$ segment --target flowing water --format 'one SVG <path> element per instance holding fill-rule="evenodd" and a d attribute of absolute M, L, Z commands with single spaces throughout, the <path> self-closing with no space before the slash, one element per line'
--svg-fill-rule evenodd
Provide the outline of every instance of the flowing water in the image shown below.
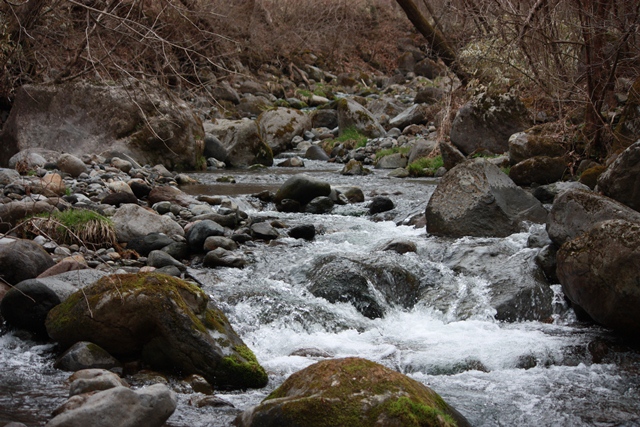
<path fill-rule="evenodd" d="M 386 193 L 398 206 L 388 220 L 372 221 L 366 214 L 366 204 L 337 207 L 331 215 L 278 213 L 246 195 L 265 189 L 274 190 L 295 171 L 275 168 L 252 172 L 225 171 L 236 178 L 237 184 L 215 183 L 219 173 L 194 175 L 208 185 L 189 188 L 189 192 L 232 195 L 239 207 L 254 216 L 280 220 L 288 226 L 312 223 L 320 231 L 312 243 L 285 237 L 269 245 L 259 244 L 243 248 L 251 263 L 246 269 L 192 269 L 192 273 L 228 316 L 232 324 L 269 373 L 270 383 L 266 389 L 216 394 L 236 407 L 198 408 L 189 404 L 192 395 L 179 393 L 180 406 L 166 425 L 177 427 L 229 426 L 239 411 L 256 404 L 293 373 L 325 357 L 360 356 L 400 371 L 433 388 L 476 426 L 640 426 L 640 385 L 638 352 L 618 344 L 608 331 L 577 322 L 565 305 L 558 285 L 553 286 L 556 296 L 553 319 L 543 322 L 500 323 L 494 319 L 495 311 L 489 303 L 489 282 L 483 277 L 450 269 L 443 260 L 446 254 L 481 246 L 498 247 L 510 257 L 529 259 L 532 249 L 527 246 L 528 235 L 541 230 L 541 225 L 503 239 L 440 239 L 427 235 L 425 230 L 398 224 L 423 211 L 436 183 L 432 180 L 399 180 L 386 178 L 384 172 L 365 177 L 346 177 L 335 173 L 340 166 L 308 161 L 304 171 L 336 185 L 359 185 L 367 196 Z M 433 298 L 421 300 L 411 307 L 397 306 L 380 297 L 386 316 L 378 319 L 365 318 L 350 303 L 330 303 L 309 293 L 307 274 L 317 260 L 328 254 L 398 264 L 421 279 L 432 292 L 447 292 L 447 304 L 435 304 Z M 52 368 L 51 346 L 28 342 L 10 333 L 0 337 L 0 425 L 14 419 L 30 426 L 43 425 L 54 408 L 65 399 L 67 387 L 64 383 L 67 375 Z M 418 252 L 401 255 L 379 249 L 393 237 L 415 241 Z M 591 349 L 606 341 L 609 352 L 600 363 L 594 363 Z M 499 263 L 486 268 L 501 269 Z"/>

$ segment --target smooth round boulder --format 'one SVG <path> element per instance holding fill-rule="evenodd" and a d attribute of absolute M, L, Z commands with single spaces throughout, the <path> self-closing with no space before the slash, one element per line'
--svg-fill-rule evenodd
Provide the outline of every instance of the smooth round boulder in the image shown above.
<path fill-rule="evenodd" d="M 154 250 L 149 253 L 147 260 L 147 265 L 153 267 L 157 268 L 161 268 L 171 266 L 176 267 L 180 270 L 184 271 L 187 267 L 182 263 L 175 259 L 169 254 L 161 250 Z"/>
<path fill-rule="evenodd" d="M 186 236 L 187 241 L 191 249 L 195 251 L 202 251 L 203 249 L 204 243 L 209 236 L 224 236 L 224 227 L 212 220 L 206 219 L 197 222 L 188 229 Z"/>
<path fill-rule="evenodd" d="M 133 166 L 131 162 L 127 160 L 119 158 L 120 157 L 112 157 L 110 161 L 110 165 L 120 170 L 125 173 L 129 173 Z"/>
<path fill-rule="evenodd" d="M 17 284 L 8 291 L 0 302 L 0 313 L 7 323 L 14 328 L 26 330 L 33 333 L 37 336 L 42 338 L 47 337 L 47 332 L 45 326 L 45 320 L 50 310 L 61 302 L 57 294 L 38 280 L 26 280 Z"/>
<path fill-rule="evenodd" d="M 316 145 L 311 145 L 306 151 L 304 155 L 304 158 L 311 160 L 327 161 L 329 158 L 328 154 L 320 146 Z"/>
<path fill-rule="evenodd" d="M 144 236 L 137 237 L 129 241 L 127 245 L 127 249 L 135 250 L 140 256 L 147 256 L 152 250 L 159 250 L 175 242 L 175 241 L 166 235 L 161 233 L 150 233 Z"/>
<path fill-rule="evenodd" d="M 274 201 L 278 203 L 285 199 L 289 199 L 297 201 L 302 205 L 305 205 L 316 197 L 325 196 L 329 196 L 331 189 L 330 185 L 327 183 L 305 174 L 298 174 L 291 177 L 283 183 L 276 193 Z"/>
<path fill-rule="evenodd" d="M 147 198 L 149 205 L 153 205 L 156 203 L 166 201 L 185 207 L 190 205 L 199 203 L 194 197 L 173 186 L 166 185 L 162 186 L 154 187 L 147 196 Z"/>
<path fill-rule="evenodd" d="M 184 236 L 184 230 L 177 222 L 167 216 L 160 215 L 135 204 L 123 204 L 111 218 L 114 224 L 114 228 L 119 242 L 128 242 L 137 237 L 145 236 L 150 233 L 162 233 L 171 236 Z"/>
<path fill-rule="evenodd" d="M 242 268 L 247 265 L 247 260 L 241 256 L 221 247 L 219 247 L 211 251 L 207 252 L 203 260 L 203 266 L 212 268 L 221 267 Z"/>
<path fill-rule="evenodd" d="M 78 371 L 88 369 L 108 369 L 121 368 L 122 364 L 116 359 L 98 345 L 86 341 L 82 341 L 75 344 L 64 352 L 56 361 L 54 365 L 55 368 L 67 371 Z"/>
<path fill-rule="evenodd" d="M 277 230 L 267 222 L 260 222 L 252 224 L 250 228 L 252 237 L 255 239 L 265 240 L 268 241 L 276 239 L 280 236 Z"/>
<path fill-rule="evenodd" d="M 210 251 L 216 249 L 220 247 L 230 251 L 236 250 L 238 247 L 237 243 L 231 239 L 223 236 L 209 236 L 205 241 L 203 246 L 205 251 Z"/>
<path fill-rule="evenodd" d="M 87 168 L 84 162 L 79 158 L 71 154 L 65 153 L 59 157 L 57 161 L 57 165 L 59 170 L 70 175 L 76 179 L 80 174 L 87 172 Z"/>
<path fill-rule="evenodd" d="M 221 162 L 227 162 L 228 154 L 227 150 L 219 139 L 215 136 L 207 133 L 204 139 L 204 152 L 203 154 L 205 158 L 213 158 Z"/>
<path fill-rule="evenodd" d="M 334 206 L 333 200 L 329 197 L 323 197 L 317 197 L 310 201 L 305 207 L 305 212 L 313 214 L 326 214 L 331 212 Z"/>
<path fill-rule="evenodd" d="M 102 199 L 101 203 L 114 206 L 119 207 L 123 204 L 138 204 L 138 198 L 134 194 L 127 192 L 114 192 L 116 193 L 111 193 L 107 195 Z"/>
<path fill-rule="evenodd" d="M 288 231 L 288 235 L 293 238 L 298 239 L 302 239 L 310 241 L 314 239 L 316 232 L 315 226 L 312 224 L 305 224 L 294 227 Z"/>
<path fill-rule="evenodd" d="M 640 223 L 633 223 L 622 220 L 610 220 L 599 223 L 586 233 L 564 244 L 557 253 L 557 273 L 564 293 L 570 301 L 584 311 L 594 320 L 604 326 L 635 337 L 640 337 L 640 281 Z"/>
<path fill-rule="evenodd" d="M 30 240 L 18 240 L 14 242 L 6 245 L 0 245 L 0 277 L 7 283 L 14 285 L 25 280 L 37 277 L 39 275 L 55 264 L 53 259 L 40 245 Z"/>
<path fill-rule="evenodd" d="M 236 418 L 235 425 L 239 427 L 277 427 L 363 426 L 395 427 L 399 426 L 468 427 L 469 423 L 461 414 L 451 407 L 435 392 L 423 384 L 400 373 L 368 360 L 359 358 L 346 358 L 321 361 L 295 373 L 258 405 L 248 409 Z"/>
<path fill-rule="evenodd" d="M 375 196 L 369 205 L 369 214 L 372 215 L 383 212 L 389 211 L 395 208 L 393 201 L 389 198 L 384 196 Z"/>
<path fill-rule="evenodd" d="M 116 373 L 100 368 L 92 368 L 88 369 L 79 370 L 69 377 L 70 386 L 70 397 L 81 394 L 97 391 L 106 390 L 117 387 L 128 387 L 128 383 L 121 378 Z"/>

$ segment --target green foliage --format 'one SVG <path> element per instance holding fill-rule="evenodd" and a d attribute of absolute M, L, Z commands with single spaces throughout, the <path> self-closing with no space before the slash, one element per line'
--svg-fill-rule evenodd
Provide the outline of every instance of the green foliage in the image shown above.
<path fill-rule="evenodd" d="M 77 244 L 94 248 L 118 246 L 113 224 L 111 220 L 93 211 L 82 209 L 70 209 L 68 210 L 42 214 L 29 218 L 23 222 L 22 229 L 25 234 L 38 235 L 43 234 L 60 244 Z"/>
<path fill-rule="evenodd" d="M 410 175 L 415 177 L 426 176 L 434 176 L 437 170 L 444 165 L 443 161 L 442 156 L 437 156 L 432 158 L 424 157 L 420 158 L 409 164 L 407 168 Z"/>
<path fill-rule="evenodd" d="M 333 139 L 326 139 L 322 145 L 325 151 L 330 152 L 338 144 L 342 144 L 345 148 L 350 149 L 360 148 L 366 146 L 369 138 L 362 134 L 354 127 L 348 127 L 342 131 L 342 132 L 337 138 Z"/>
<path fill-rule="evenodd" d="M 501 167 L 500 170 L 507 175 L 509 175 L 511 167 L 509 166 L 505 167 Z"/>
<path fill-rule="evenodd" d="M 386 156 L 398 153 L 405 154 L 409 154 L 411 150 L 411 147 L 407 146 L 402 146 L 404 147 L 394 147 L 389 149 L 385 149 L 381 150 L 376 153 L 376 160 Z"/>

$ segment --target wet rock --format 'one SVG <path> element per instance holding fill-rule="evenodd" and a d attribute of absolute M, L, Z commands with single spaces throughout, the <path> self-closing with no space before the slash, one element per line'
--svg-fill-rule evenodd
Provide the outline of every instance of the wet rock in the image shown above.
<path fill-rule="evenodd" d="M 410 252 L 417 252 L 417 247 L 416 243 L 411 241 L 398 238 L 400 239 L 395 239 L 388 242 L 382 247 L 382 251 L 393 251 L 402 254 Z"/>
<path fill-rule="evenodd" d="M 56 361 L 54 365 L 55 368 L 67 371 L 78 371 L 88 369 L 113 369 L 122 368 L 122 364 L 102 348 L 90 342 L 83 341 L 75 344 L 63 353 Z M 82 394 L 87 391 L 81 391 Z"/>
<path fill-rule="evenodd" d="M 276 165 L 276 166 L 281 167 L 303 167 L 305 166 L 304 162 L 300 157 L 296 156 L 289 158 L 277 164 Z"/>
<path fill-rule="evenodd" d="M 60 300 L 56 293 L 40 282 L 33 280 L 26 280 L 17 284 L 8 291 L 0 302 L 0 312 L 2 316 L 8 324 L 15 328 L 29 331 L 41 338 L 47 337 L 47 333 L 45 327 L 45 320 L 50 310 L 55 306 L 60 304 Z"/>
<path fill-rule="evenodd" d="M 290 199 L 282 199 L 276 206 L 277 210 L 281 212 L 299 212 L 303 209 L 301 205 L 298 201 Z"/>
<path fill-rule="evenodd" d="M 46 427 L 65 427 L 82 426 L 103 427 L 135 427 L 143 425 L 147 427 L 161 427 L 176 409 L 177 405 L 177 399 L 174 393 L 164 384 L 156 384 L 151 386 L 134 391 L 126 387 L 115 387 L 90 395 L 80 395 L 72 398 L 58 410 L 58 414 L 46 424 Z"/>
<path fill-rule="evenodd" d="M 598 179 L 598 190 L 607 196 L 624 204 L 639 212 L 640 210 L 640 139 L 621 153 L 617 158 Z"/>
<path fill-rule="evenodd" d="M 4 245 L 0 245 L 0 275 L 5 282 L 14 285 L 24 280 L 34 278 L 55 264 L 53 259 L 41 246 L 34 242 L 29 240 L 18 240 L 14 242 Z"/>
<path fill-rule="evenodd" d="M 371 201 L 368 207 L 370 216 L 378 213 L 385 212 L 389 211 L 395 208 L 393 201 L 389 198 L 384 196 L 375 196 Z"/>
<path fill-rule="evenodd" d="M 59 157 L 57 161 L 57 165 L 59 170 L 70 175 L 76 179 L 80 174 L 87 172 L 87 168 L 84 162 L 79 158 L 71 154 L 65 153 Z"/>
<path fill-rule="evenodd" d="M 307 159 L 314 160 L 318 160 L 325 161 L 329 160 L 329 157 L 325 151 L 320 146 L 316 145 L 311 145 L 306 151 L 304 157 Z"/>
<path fill-rule="evenodd" d="M 168 236 L 184 236 L 184 231 L 180 225 L 169 217 L 157 214 L 137 205 L 131 204 L 126 204 L 121 206 L 111 218 L 114 224 L 114 228 L 119 242 L 128 242 L 135 238 L 145 236 L 150 233 L 162 233 Z"/>
<path fill-rule="evenodd" d="M 204 408 L 208 407 L 213 408 L 227 407 L 232 408 L 236 407 L 230 402 L 219 397 L 215 396 L 205 396 L 201 397 L 199 396 L 195 396 L 190 399 L 190 404 L 198 408 Z"/>
<path fill-rule="evenodd" d="M 509 176 L 517 185 L 524 186 L 528 186 L 534 184 L 549 184 L 561 180 L 567 169 L 566 159 L 559 157 L 552 158 L 547 156 L 537 156 L 525 160 L 511 167 L 509 172 Z"/>
<path fill-rule="evenodd" d="M 301 136 L 306 131 L 311 129 L 311 120 L 309 116 L 303 112 L 299 110 L 288 108 L 276 108 L 264 112 L 257 118 L 259 134 L 262 139 L 271 149 L 275 155 L 293 148 L 292 141 L 295 136 Z"/>
<path fill-rule="evenodd" d="M 337 105 L 339 128 L 341 132 L 349 128 L 354 128 L 359 132 L 364 135 L 371 138 L 376 138 L 385 135 L 385 130 L 371 113 L 361 105 L 355 101 L 344 98 L 338 101 Z"/>
<path fill-rule="evenodd" d="M 289 199 L 297 201 L 302 205 L 305 205 L 316 197 L 325 196 L 329 196 L 331 189 L 330 184 L 305 174 L 298 174 L 293 176 L 283 183 L 276 193 L 275 198 L 275 202 L 278 203 L 285 199 Z"/>
<path fill-rule="evenodd" d="M 637 308 L 640 304 L 640 286 L 638 282 L 640 275 L 640 263 L 637 262 L 640 256 L 640 223 L 634 223 L 622 220 L 612 220 L 599 223 L 586 233 L 564 244 L 557 253 L 557 272 L 564 293 L 570 301 L 584 311 L 595 321 L 609 328 L 638 337 L 640 328 L 640 315 Z"/>
<path fill-rule="evenodd" d="M 541 203 L 532 196 L 514 184 L 500 169 L 484 159 L 479 158 L 458 165 L 444 175 L 429 201 L 426 210 L 427 230 L 430 234 L 454 237 L 470 236 L 505 237 L 521 230 L 523 221 L 545 223 L 547 213 Z"/>
<path fill-rule="evenodd" d="M 174 240 L 164 234 L 155 232 L 157 233 L 150 233 L 144 236 L 137 237 L 129 241 L 126 248 L 136 251 L 140 255 L 146 257 L 152 250 L 159 250 L 175 242 Z"/>
<path fill-rule="evenodd" d="M 172 256 L 165 252 L 160 250 L 154 250 L 149 253 L 147 261 L 147 265 L 152 267 L 161 268 L 169 266 L 173 266 L 178 268 L 180 270 L 185 270 L 186 266 L 179 261 L 173 258 Z"/>
<path fill-rule="evenodd" d="M 273 226 L 266 222 L 258 222 L 260 223 L 255 223 L 251 225 L 250 230 L 252 235 L 254 239 L 266 240 L 267 241 L 279 238 L 279 233 Z"/>
<path fill-rule="evenodd" d="M 216 267 L 244 268 L 247 264 L 247 260 L 241 256 L 221 247 L 220 247 L 208 252 L 203 259 L 203 266 L 215 268 Z"/>
<path fill-rule="evenodd" d="M 233 240 L 223 236 L 210 236 L 206 238 L 203 246 L 205 251 L 211 251 L 218 248 L 223 248 L 227 250 L 232 251 L 236 250 L 238 247 L 237 243 L 233 241 Z"/>
<path fill-rule="evenodd" d="M 273 153 L 271 149 L 260 137 L 257 124 L 252 120 L 247 119 L 239 120 L 234 120 L 218 119 L 215 123 L 205 125 L 205 129 L 214 136 L 219 139 L 228 154 L 227 162 L 232 166 L 237 167 L 244 167 L 259 164 L 270 166 L 273 164 Z"/>
<path fill-rule="evenodd" d="M 599 222 L 614 219 L 619 219 L 631 222 L 640 223 L 640 213 L 614 200 L 590 191 L 575 189 L 570 189 L 557 196 L 549 214 L 547 222 L 547 231 L 552 241 L 559 247 L 564 243 L 577 237 L 591 229 Z"/>
<path fill-rule="evenodd" d="M 334 206 L 333 200 L 329 197 L 322 196 L 324 197 L 317 197 L 310 201 L 305 207 L 304 212 L 314 214 L 326 214 L 331 212 Z"/>
<path fill-rule="evenodd" d="M 340 187 L 336 187 L 336 190 L 346 197 L 349 203 L 360 203 L 365 201 L 365 197 L 363 192 L 361 188 L 355 186 L 347 187 L 344 186 Z"/>
<path fill-rule="evenodd" d="M 352 176 L 358 176 L 367 175 L 372 172 L 363 166 L 363 162 L 353 159 L 352 159 L 347 162 L 343 168 L 340 173 L 341 175 Z"/>
<path fill-rule="evenodd" d="M 228 154 L 227 150 L 219 139 L 215 136 L 211 134 L 205 134 L 205 138 L 204 141 L 205 145 L 203 154 L 205 158 L 213 158 L 221 162 L 226 162 L 228 158 Z"/>
<path fill-rule="evenodd" d="M 156 369 L 168 369 L 201 375 L 214 386 L 221 388 L 263 387 L 267 382 L 267 376 L 253 354 L 234 331 L 222 312 L 209 303 L 207 294 L 195 286 L 173 277 L 151 273 L 147 274 L 129 274 L 108 276 L 72 296 L 49 312 L 46 323 L 47 331 L 51 337 L 65 347 L 79 341 L 90 341 L 100 346 L 116 357 L 140 357 L 143 362 Z M 87 305 L 86 300 L 100 303 Z"/>
<path fill-rule="evenodd" d="M 292 228 L 288 231 L 288 235 L 293 238 L 298 239 L 302 239 L 306 240 L 311 241 L 315 238 L 316 230 L 314 224 L 304 224 Z"/>
<path fill-rule="evenodd" d="M 465 427 L 470 425 L 464 417 L 440 398 L 435 392 L 419 382 L 374 362 L 358 358 L 347 358 L 321 361 L 293 374 L 277 389 L 257 406 L 248 409 L 236 418 L 235 425 L 242 427 L 269 426 L 291 427 L 303 424 L 308 427 L 316 427 L 330 425 L 404 426 L 414 425 L 445 426 L 455 425 Z"/>
<path fill-rule="evenodd" d="M 457 113 L 452 125 L 450 135 L 452 144 L 467 156 L 481 149 L 494 154 L 501 154 L 508 151 L 509 147 L 508 140 L 514 133 L 522 131 L 530 126 L 530 120 L 526 108 L 518 98 L 510 94 L 504 94 L 493 97 L 483 92 L 461 108 Z"/>
<path fill-rule="evenodd" d="M 206 239 L 211 236 L 223 236 L 225 231 L 223 226 L 212 220 L 201 220 L 192 225 L 188 230 L 186 236 L 187 241 L 191 249 L 195 251 L 202 251 Z"/>
<path fill-rule="evenodd" d="M 145 182 L 141 180 L 133 180 L 128 183 L 134 195 L 139 199 L 144 199 L 148 196 L 152 189 L 150 185 Z"/>
<path fill-rule="evenodd" d="M 128 383 L 115 373 L 102 368 L 89 368 L 78 370 L 69 377 L 70 387 L 70 397 L 86 393 L 111 389 L 117 387 L 129 387 Z"/>

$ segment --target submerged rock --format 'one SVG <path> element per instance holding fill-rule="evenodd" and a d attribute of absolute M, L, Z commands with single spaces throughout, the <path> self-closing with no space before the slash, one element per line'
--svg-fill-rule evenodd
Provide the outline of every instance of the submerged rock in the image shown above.
<path fill-rule="evenodd" d="M 54 308 L 48 315 L 46 325 L 48 334 L 65 348 L 79 341 L 89 341 L 97 344 L 116 357 L 140 357 L 144 362 L 157 369 L 177 370 L 186 374 L 193 373 L 201 375 L 216 387 L 229 389 L 266 386 L 267 375 L 252 353 L 235 332 L 222 312 L 208 302 L 208 296 L 196 286 L 169 276 L 157 274 L 130 274 L 108 276 L 72 295 L 62 304 Z"/>
<path fill-rule="evenodd" d="M 402 426 L 454 426 L 463 427 L 471 425 L 462 415 L 450 406 L 434 391 L 422 384 L 406 376 L 374 362 L 359 358 L 347 358 L 322 361 L 295 373 L 258 405 L 247 410 L 236 419 L 235 425 L 239 427 L 285 427 L 302 426 L 309 427 L 332 426 L 377 426 L 381 427 Z"/>

